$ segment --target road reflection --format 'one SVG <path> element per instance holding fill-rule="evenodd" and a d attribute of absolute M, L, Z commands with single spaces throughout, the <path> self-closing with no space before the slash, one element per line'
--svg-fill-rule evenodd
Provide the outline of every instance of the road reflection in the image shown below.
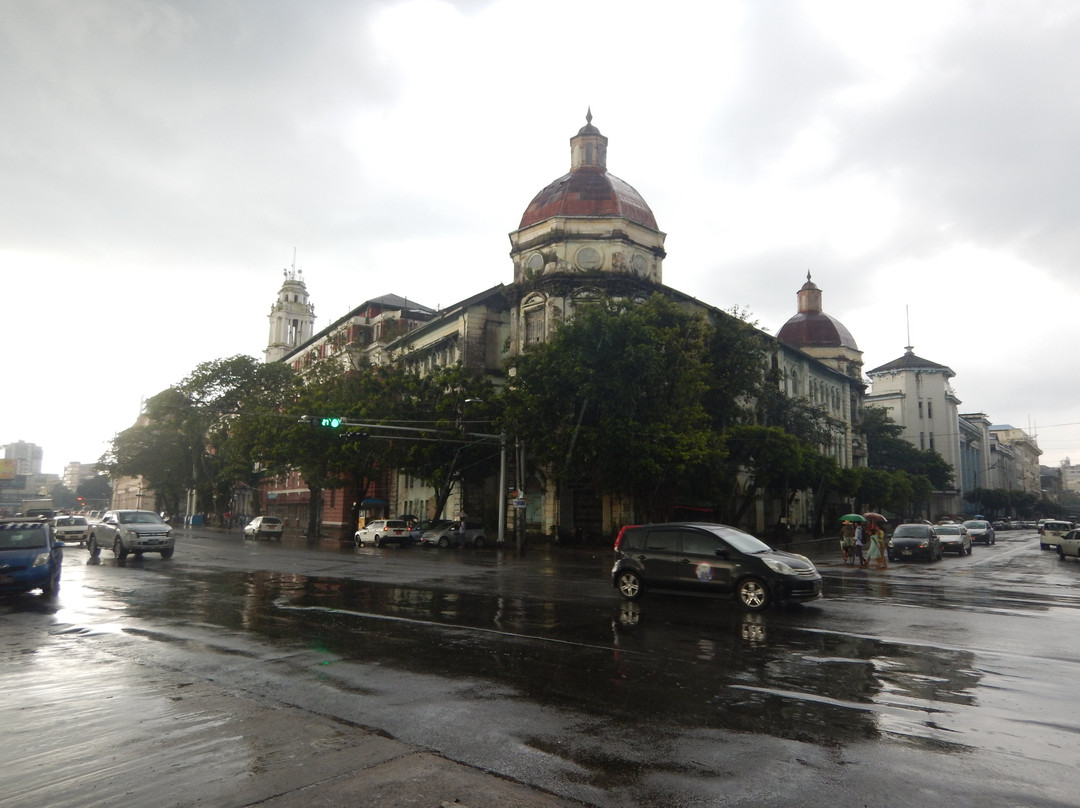
<path fill-rule="evenodd" d="M 314 650 L 323 656 L 322 664 L 361 663 L 455 681 L 484 679 L 544 707 L 567 708 L 633 725 L 645 720 L 654 734 L 690 728 L 755 733 L 822 744 L 846 743 L 891 734 L 936 747 L 962 749 L 943 727 L 957 708 L 972 705 L 981 676 L 970 653 L 932 644 L 909 644 L 843 630 L 828 611 L 814 605 L 748 613 L 729 603 L 653 595 L 635 604 L 614 599 L 558 600 L 526 595 L 480 594 L 276 572 L 219 573 L 172 583 L 162 599 L 132 601 L 131 613 L 154 620 L 180 619 L 257 633 L 272 642 Z"/>

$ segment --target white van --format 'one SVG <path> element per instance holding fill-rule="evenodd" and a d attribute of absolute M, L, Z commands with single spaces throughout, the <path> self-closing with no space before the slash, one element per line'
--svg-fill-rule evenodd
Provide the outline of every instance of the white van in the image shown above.
<path fill-rule="evenodd" d="M 1072 522 L 1057 520 L 1048 520 L 1043 523 L 1040 541 L 1040 549 L 1045 550 L 1059 545 L 1061 536 L 1075 528 L 1075 526 Z"/>

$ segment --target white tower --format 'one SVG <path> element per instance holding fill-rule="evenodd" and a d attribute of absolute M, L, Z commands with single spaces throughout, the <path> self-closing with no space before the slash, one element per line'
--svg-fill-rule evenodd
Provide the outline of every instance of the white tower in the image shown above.
<path fill-rule="evenodd" d="M 301 270 L 297 271 L 294 264 L 292 268 L 284 269 L 284 281 L 269 315 L 270 326 L 268 346 L 265 352 L 265 361 L 269 363 L 278 361 L 294 349 L 313 337 L 315 319 L 314 306 L 310 303 Z"/>

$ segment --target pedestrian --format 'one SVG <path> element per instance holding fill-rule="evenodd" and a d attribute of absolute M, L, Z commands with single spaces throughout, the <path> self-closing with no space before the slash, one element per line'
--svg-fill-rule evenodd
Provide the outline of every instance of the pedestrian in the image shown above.
<path fill-rule="evenodd" d="M 876 558 L 876 567 L 879 569 L 888 569 L 888 559 L 884 532 L 881 526 L 873 522 L 870 532 L 870 536 L 872 544 L 871 551 L 871 558 Z"/>
<path fill-rule="evenodd" d="M 849 521 L 842 522 L 841 541 L 841 549 L 844 564 L 853 563 L 854 559 L 854 552 L 853 548 L 855 533 L 855 525 Z"/>
<path fill-rule="evenodd" d="M 860 568 L 864 568 L 868 566 L 868 561 L 864 554 L 865 545 L 864 536 L 864 530 L 862 524 L 857 524 L 855 527 L 854 546 L 855 556 L 859 563 Z"/>

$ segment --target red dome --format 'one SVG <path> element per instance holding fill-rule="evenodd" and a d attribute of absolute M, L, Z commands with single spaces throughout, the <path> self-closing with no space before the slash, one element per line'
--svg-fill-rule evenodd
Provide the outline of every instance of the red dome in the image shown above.
<path fill-rule="evenodd" d="M 654 230 L 658 230 L 653 213 L 640 194 L 629 184 L 610 174 L 602 167 L 582 166 L 554 181 L 536 195 L 522 216 L 518 229 L 522 229 L 552 217 L 621 217 Z"/>
<path fill-rule="evenodd" d="M 778 332 L 777 337 L 784 342 L 797 348 L 816 347 L 840 347 L 858 350 L 856 343 L 846 327 L 830 315 L 819 312 L 797 314 L 790 318 Z"/>

